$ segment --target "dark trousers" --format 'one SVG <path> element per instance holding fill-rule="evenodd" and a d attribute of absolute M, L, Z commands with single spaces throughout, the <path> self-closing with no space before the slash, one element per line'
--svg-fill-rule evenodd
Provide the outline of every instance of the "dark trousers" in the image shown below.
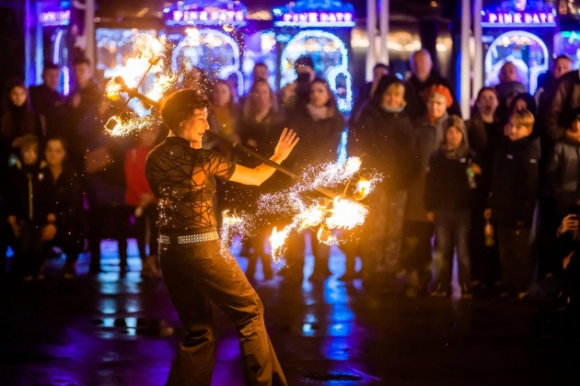
<path fill-rule="evenodd" d="M 502 283 L 509 288 L 513 288 L 521 292 L 527 291 L 532 281 L 532 263 L 530 237 L 530 227 L 521 227 L 510 225 L 500 225 L 498 227 L 498 244 L 502 276 Z"/>
<path fill-rule="evenodd" d="M 432 223 L 425 221 L 406 221 L 404 226 L 403 249 L 403 260 L 405 268 L 409 274 L 417 270 L 419 281 L 419 285 L 423 287 L 427 285 L 431 279 L 431 265 L 432 261 L 431 240 L 433 236 L 434 229 Z"/>
<path fill-rule="evenodd" d="M 135 218 L 135 227 L 137 244 L 141 260 L 144 263 L 147 257 L 146 246 L 149 245 L 149 255 L 154 256 L 158 256 L 158 230 L 157 226 L 158 216 L 156 205 L 149 205 L 144 209 L 142 214 Z M 135 210 L 133 206 L 131 210 Z"/>
<path fill-rule="evenodd" d="M 451 284 L 454 250 L 457 256 L 459 279 L 461 285 L 469 284 L 471 280 L 469 248 L 470 210 L 454 211 L 435 210 L 435 237 L 434 260 L 436 271 L 436 281 L 443 284 L 443 286 L 449 288 Z"/>
<path fill-rule="evenodd" d="M 365 231 L 361 241 L 363 243 L 362 250 L 364 263 L 363 268 L 363 279 L 373 281 L 373 277 L 377 272 L 383 270 L 389 275 L 393 276 L 401 269 L 400 257 L 406 201 L 407 195 L 405 191 L 400 191 L 392 192 L 383 188 L 376 191 L 369 197 L 371 208 L 368 216 L 365 222 Z"/>
<path fill-rule="evenodd" d="M 41 273 L 40 270 L 44 262 L 42 250 L 41 231 L 41 227 L 29 221 L 19 221 L 20 235 L 15 240 L 14 258 L 13 261 L 12 272 L 18 277 L 35 276 Z"/>
<path fill-rule="evenodd" d="M 186 336 L 179 348 L 171 368 L 167 385 L 186 386 L 210 386 L 215 358 L 215 328 L 211 305 L 212 302 L 221 308 L 235 325 L 239 336 L 244 368 L 244 376 L 247 385 L 286 385 L 287 383 L 270 341 L 264 324 L 262 303 L 235 260 L 227 251 L 221 252 L 219 241 L 170 246 L 161 249 L 160 259 L 165 283 L 171 298 L 186 332 Z"/>
<path fill-rule="evenodd" d="M 128 218 L 127 207 L 118 205 L 120 206 L 97 206 L 91 207 L 89 214 L 89 249 L 91 256 L 90 271 L 95 272 L 100 271 L 100 258 L 101 260 L 100 245 L 102 240 L 108 237 L 116 239 L 118 243 L 118 249 L 120 260 L 120 267 L 124 270 L 127 266 L 127 246 L 128 224 Z"/>

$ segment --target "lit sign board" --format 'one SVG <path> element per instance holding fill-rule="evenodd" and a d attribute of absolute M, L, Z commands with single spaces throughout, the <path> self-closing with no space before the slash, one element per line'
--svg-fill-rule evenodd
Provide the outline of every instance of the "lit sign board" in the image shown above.
<path fill-rule="evenodd" d="M 487 27 L 511 27 L 515 26 L 544 27 L 552 27 L 556 26 L 556 17 L 554 13 L 550 12 L 482 12 L 482 21 L 481 25 Z"/>
<path fill-rule="evenodd" d="M 323 26 L 330 27 L 351 27 L 355 26 L 354 15 L 353 13 L 345 12 L 306 12 L 277 14 L 275 11 L 276 20 L 273 25 L 280 27 L 288 26 L 303 27 L 319 27 Z"/>
<path fill-rule="evenodd" d="M 64 10 L 60 11 L 53 11 L 41 12 L 38 17 L 39 22 L 43 26 L 57 26 L 68 25 L 70 22 L 70 10 Z"/>
<path fill-rule="evenodd" d="M 170 11 L 166 20 L 166 24 L 171 25 L 192 25 L 196 24 L 211 25 L 229 24 L 236 25 L 244 25 L 246 24 L 244 12 L 240 11 L 214 10 L 210 11 L 203 10 L 201 11 L 179 10 Z"/>

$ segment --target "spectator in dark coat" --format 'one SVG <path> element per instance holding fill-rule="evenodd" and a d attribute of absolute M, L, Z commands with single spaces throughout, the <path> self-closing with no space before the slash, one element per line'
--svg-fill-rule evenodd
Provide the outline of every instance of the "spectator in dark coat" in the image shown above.
<path fill-rule="evenodd" d="M 64 268 L 64 278 L 72 278 L 75 274 L 75 264 L 79 255 L 83 251 L 86 225 L 83 207 L 83 195 L 80 177 L 75 170 L 66 163 L 66 145 L 63 139 L 59 138 L 48 139 L 45 151 L 46 166 L 42 170 L 43 177 L 42 184 L 42 191 L 47 197 L 47 212 L 53 216 L 56 229 L 56 236 L 47 244 L 59 246 L 67 257 Z"/>
<path fill-rule="evenodd" d="M 469 238 L 473 286 L 481 288 L 497 280 L 497 268 L 499 264 L 496 246 L 485 246 L 485 229 L 486 221 L 483 216 L 489 193 L 494 155 L 499 146 L 506 140 L 504 133 L 504 126 L 498 119 L 496 113 L 499 103 L 496 88 L 484 87 L 479 91 L 471 117 L 466 123 L 469 147 L 476 153 L 482 171 L 482 175 L 474 194 L 471 216 L 471 226 Z"/>
<path fill-rule="evenodd" d="M 125 205 L 125 192 L 124 165 L 125 155 L 130 145 L 128 138 L 112 137 L 103 130 L 103 126 L 108 118 L 115 115 L 115 110 L 109 109 L 107 103 L 103 102 L 88 111 L 80 126 L 87 149 L 85 157 L 85 175 L 87 194 L 90 208 L 89 217 L 89 250 L 91 254 L 91 273 L 98 273 L 100 269 L 100 248 L 101 240 L 109 236 L 113 236 L 117 239 L 120 258 L 121 275 L 127 272 L 127 245 L 128 211 Z"/>
<path fill-rule="evenodd" d="M 547 79 L 544 85 L 537 90 L 534 96 L 538 109 L 539 114 L 542 116 L 548 111 L 550 99 L 551 98 L 558 80 L 564 75 L 574 70 L 572 61 L 568 56 L 560 55 L 554 59 L 552 71 L 547 72 Z"/>
<path fill-rule="evenodd" d="M 84 145 L 80 138 L 81 123 L 89 114 L 93 117 L 103 96 L 103 90 L 93 77 L 91 65 L 90 61 L 85 58 L 79 58 L 74 63 L 74 70 L 76 86 L 74 90 L 69 96 L 68 105 L 69 113 L 67 121 L 68 125 L 65 133 L 63 137 L 69 144 L 68 155 L 72 165 L 82 165 L 82 161 L 84 156 Z"/>
<path fill-rule="evenodd" d="M 501 68 L 499 72 L 499 79 L 500 83 L 495 86 L 496 91 L 497 91 L 500 103 L 498 108 L 497 115 L 501 122 L 507 122 L 510 116 L 512 101 L 518 95 L 527 93 L 528 91 L 525 85 L 520 82 L 520 77 L 516 66 L 510 62 L 506 62 Z"/>
<path fill-rule="evenodd" d="M 309 102 L 305 105 L 297 108 L 288 118 L 288 127 L 296 132 L 300 139 L 291 156 L 286 160 L 285 164 L 295 171 L 300 171 L 308 166 L 337 161 L 338 151 L 342 133 L 346 127 L 344 119 L 338 110 L 335 98 L 327 82 L 319 78 L 315 78 L 310 85 Z M 304 260 L 304 237 L 298 236 L 291 241 L 287 256 L 289 262 L 283 274 L 287 274 L 301 282 Z M 318 243 L 317 237 L 312 237 L 312 248 L 315 259 L 315 267 L 311 279 L 316 280 L 322 280 L 331 275 L 328 266 L 328 260 L 329 250 L 328 246 Z"/>
<path fill-rule="evenodd" d="M 42 271 L 43 260 L 42 253 L 42 241 L 47 241 L 53 239 L 56 232 L 53 224 L 55 220 L 54 217 L 49 217 L 46 195 L 42 188 L 42 183 L 44 176 L 41 170 L 44 164 L 39 159 L 38 154 L 39 140 L 33 135 L 29 134 L 17 139 L 15 145 L 20 149 L 18 162 L 11 168 L 9 183 L 10 188 L 7 192 L 6 199 L 6 209 L 8 220 L 16 240 L 13 273 L 27 281 L 36 278 L 40 279 L 44 278 Z"/>
<path fill-rule="evenodd" d="M 362 110 L 372 99 L 380 81 L 383 76 L 388 74 L 389 71 L 387 65 L 381 63 L 377 63 L 373 68 L 373 80 L 364 84 L 360 89 L 356 98 L 354 102 L 349 123 L 351 127 L 356 122 L 359 117 Z"/>
<path fill-rule="evenodd" d="M 291 112 L 295 110 L 301 109 L 309 103 L 310 97 L 310 85 L 316 77 L 313 59 L 309 56 L 300 56 L 293 65 L 297 74 L 297 79 L 292 83 L 285 86 L 281 93 L 281 102 L 287 116 L 290 116 Z"/>
<path fill-rule="evenodd" d="M 365 248 L 363 252 L 363 279 L 369 283 L 376 282 L 374 274 L 378 272 L 381 265 L 385 265 L 388 277 L 387 284 L 395 282 L 395 276 L 399 269 L 399 258 L 407 188 L 415 171 L 414 134 L 412 123 L 405 111 L 405 84 L 394 75 L 387 75 L 382 77 L 373 96 L 371 103 L 364 108 L 358 121 L 349 132 L 349 154 L 361 156 L 365 153 L 365 167 L 376 169 L 383 175 L 383 180 L 370 198 L 372 209 L 365 223 L 368 228 L 363 241 Z M 347 255 L 347 272 L 346 279 L 350 279 L 354 274 L 354 258 Z"/>
<path fill-rule="evenodd" d="M 511 62 L 506 62 L 500 69 L 498 76 L 500 82 L 495 87 L 498 93 L 500 100 L 503 100 L 507 97 L 515 93 L 518 94 L 525 93 L 528 91 L 523 83 L 521 83 L 519 74 L 516 66 Z"/>
<path fill-rule="evenodd" d="M 540 153 L 539 138 L 531 136 L 534 124 L 534 118 L 530 111 L 521 111 L 513 114 L 510 120 L 508 132 L 509 141 L 505 141 L 502 147 L 496 152 L 493 170 L 490 198 L 486 212 L 484 217 L 491 218 L 498 228 L 498 244 L 502 273 L 502 281 L 505 287 L 504 296 L 517 296 L 521 298 L 527 296 L 532 277 L 532 267 L 530 238 L 534 212 L 539 192 L 539 169 Z"/>
<path fill-rule="evenodd" d="M 452 102 L 447 111 L 450 114 L 461 116 L 461 112 L 459 104 L 455 96 L 450 82 L 433 69 L 433 63 L 429 51 L 423 49 L 414 53 L 411 58 L 411 65 L 412 75 L 407 82 L 411 89 L 414 90 L 412 94 L 408 96 L 409 112 L 411 118 L 416 119 L 424 116 L 427 110 L 426 101 L 426 93 L 433 85 L 441 85 L 448 89 L 452 97 Z"/>
<path fill-rule="evenodd" d="M 548 177 L 550 184 L 551 192 L 556 202 L 556 213 L 558 218 L 565 216 L 570 207 L 574 205 L 580 198 L 580 127 L 580 109 L 577 109 L 577 115 L 571 126 L 566 132 L 564 137 L 555 144 L 551 159 L 548 168 Z"/>
<path fill-rule="evenodd" d="M 264 155 L 273 153 L 283 126 L 283 117 L 279 111 L 275 94 L 266 80 L 258 79 L 254 83 L 246 99 L 239 125 L 239 133 L 242 143 Z M 256 236 L 249 239 L 248 265 L 245 275 L 249 278 L 254 278 L 258 259 L 262 258 L 262 264 L 265 281 L 273 278 L 272 263 L 271 256 L 266 253 L 264 246 L 276 221 L 274 217 L 268 216 L 260 218 L 261 222 L 258 226 Z M 277 174 L 259 187 L 246 187 L 243 192 L 245 202 L 255 206 L 259 194 L 270 193 L 279 189 L 281 181 L 280 174 Z M 244 154 L 240 154 L 240 164 L 250 167 L 258 166 L 259 161 Z"/>
<path fill-rule="evenodd" d="M 66 100 L 64 96 L 59 93 L 57 89 L 60 77 L 60 68 L 56 65 L 52 63 L 46 63 L 44 67 L 42 76 L 43 82 L 41 85 L 30 87 L 30 97 L 33 109 L 40 117 L 44 136 L 48 138 L 63 137 L 67 135 L 66 130 L 65 118 L 66 112 Z"/>
<path fill-rule="evenodd" d="M 431 154 L 439 148 L 444 139 L 445 127 L 448 117 L 447 111 L 453 102 L 449 89 L 439 85 L 434 85 L 427 92 L 427 112 L 425 116 L 414 123 L 415 149 L 412 153 L 417 155 L 417 167 L 418 173 L 409 186 L 405 217 L 403 255 L 403 259 L 409 278 L 409 290 L 413 293 L 424 290 L 430 280 L 431 262 L 431 240 L 433 233 L 433 224 L 428 221 L 427 214 L 424 204 L 424 193 L 429 160 Z"/>
<path fill-rule="evenodd" d="M 428 220 L 434 223 L 435 231 L 434 261 L 436 269 L 435 289 L 430 295 L 446 297 L 451 294 L 451 276 L 454 252 L 457 256 L 459 279 L 463 298 L 472 298 L 469 243 L 470 215 L 474 192 L 477 185 L 474 175 L 481 175 L 481 170 L 475 162 L 475 154 L 469 147 L 463 121 L 458 116 L 450 116 L 446 125 L 445 138 L 441 147 L 432 154 L 430 158 L 425 187 L 425 204 Z"/>
<path fill-rule="evenodd" d="M 35 135 L 39 138 L 43 137 L 39 119 L 32 109 L 25 85 L 21 80 L 13 80 L 8 85 L 4 99 L 4 103 L 2 117 L 0 123 L 0 133 L 4 144 L 4 148 L 10 149 L 14 140 L 19 137 L 30 134 Z"/>
<path fill-rule="evenodd" d="M 571 125 L 576 116 L 575 113 L 580 106 L 580 72 L 576 70 L 564 75 L 559 79 L 555 87 L 554 93 L 551 95 L 549 105 L 550 107 L 546 113 L 545 119 L 545 123 L 542 127 L 545 131 L 545 136 L 553 142 L 563 138 L 566 131 Z"/>

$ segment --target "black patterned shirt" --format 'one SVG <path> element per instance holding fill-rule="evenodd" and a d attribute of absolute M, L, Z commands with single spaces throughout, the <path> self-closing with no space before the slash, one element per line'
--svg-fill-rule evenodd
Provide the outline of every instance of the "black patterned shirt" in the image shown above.
<path fill-rule="evenodd" d="M 159 201 L 159 212 L 160 218 L 159 227 L 162 234 L 187 234 L 203 229 L 216 227 L 217 223 L 213 208 L 213 198 L 216 192 L 216 182 L 215 177 L 225 180 L 229 180 L 235 171 L 236 164 L 229 161 L 223 156 L 214 151 L 203 149 L 193 149 L 185 138 L 177 137 L 168 137 L 149 153 L 146 164 L 146 177 L 152 190 Z"/>

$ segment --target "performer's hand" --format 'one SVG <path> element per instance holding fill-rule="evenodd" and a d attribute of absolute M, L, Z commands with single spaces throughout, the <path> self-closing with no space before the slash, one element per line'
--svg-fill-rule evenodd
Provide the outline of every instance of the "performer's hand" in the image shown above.
<path fill-rule="evenodd" d="M 299 141 L 299 139 L 294 131 L 286 128 L 283 131 L 279 141 L 275 149 L 275 153 L 274 155 L 282 161 L 286 159 Z"/>

